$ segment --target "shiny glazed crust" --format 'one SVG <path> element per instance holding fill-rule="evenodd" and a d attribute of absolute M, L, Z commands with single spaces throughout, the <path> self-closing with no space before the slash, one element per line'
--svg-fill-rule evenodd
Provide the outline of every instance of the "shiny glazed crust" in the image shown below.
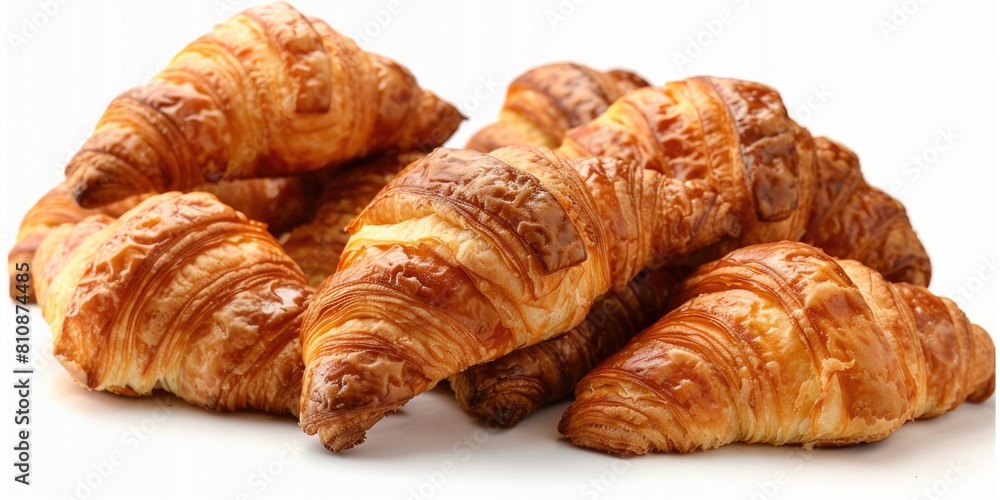
<path fill-rule="evenodd" d="M 857 157 L 843 146 L 824 138 L 811 139 L 786 116 L 777 93 L 767 87 L 749 82 L 705 78 L 637 90 L 620 99 L 601 118 L 568 133 L 569 138 L 559 152 L 573 156 L 607 153 L 631 158 L 661 172 L 714 182 L 731 204 L 746 207 L 758 204 L 749 179 L 772 175 L 770 183 L 784 186 L 788 192 L 813 201 L 788 212 L 785 218 L 764 222 L 757 212 L 747 209 L 741 236 L 686 257 L 693 264 L 712 260 L 724 249 L 749 243 L 802 239 L 837 257 L 858 260 L 884 273 L 887 279 L 927 286 L 930 275 L 930 262 L 900 203 L 864 182 Z M 624 336 L 620 324 L 648 325 L 642 319 L 656 310 L 625 309 L 632 319 L 620 316 L 605 327 L 586 326 L 588 333 L 558 337 L 466 371 L 450 378 L 460 405 L 470 413 L 504 425 L 512 425 L 543 403 L 569 395 L 580 377 L 625 343 L 638 329 Z M 767 173 L 780 164 L 796 165 L 797 176 L 786 168 L 780 177 Z M 775 149 L 768 163 L 754 149 Z M 737 159 L 735 163 L 713 163 L 708 151 L 722 159 Z M 734 172 L 739 181 L 721 182 Z M 811 156 L 811 148 L 816 150 L 816 160 L 800 161 Z M 729 126 L 710 126 L 722 120 Z M 809 173 L 815 163 L 815 175 Z"/>
<path fill-rule="evenodd" d="M 130 396 L 146 395 L 159 388 L 205 408 L 228 411 L 250 408 L 271 412 L 297 414 L 302 372 L 299 338 L 301 316 L 313 292 L 301 272 L 265 228 L 206 193 L 169 193 L 150 197 L 116 220 L 98 215 L 74 225 L 61 225 L 44 240 L 35 259 L 42 311 L 53 332 L 53 352 L 62 365 L 83 387 Z"/>
<path fill-rule="evenodd" d="M 571 128 L 587 123 L 602 114 L 612 102 L 631 90 L 649 85 L 646 81 L 634 73 L 624 70 L 601 72 L 577 63 L 563 62 L 544 65 L 530 70 L 519 76 L 509 86 L 504 104 L 498 120 L 477 132 L 467 143 L 467 148 L 485 153 L 504 146 L 528 146 L 554 148 L 559 146 L 566 132 Z"/>
<path fill-rule="evenodd" d="M 390 59 L 362 51 L 352 40 L 332 30 L 324 21 L 306 17 L 284 2 L 250 8 L 223 23 L 182 50 L 150 84 L 127 91 L 112 101 L 91 137 L 67 166 L 68 183 L 76 200 L 84 207 L 95 207 L 139 194 L 181 190 L 209 182 L 239 178 L 283 176 L 341 163 L 387 149 L 428 149 L 443 143 L 463 119 L 457 109 L 418 86 L 412 74 Z"/>
<path fill-rule="evenodd" d="M 245 214 L 251 219 L 264 223 L 272 234 L 279 234 L 300 223 L 313 211 L 318 193 L 306 180 L 298 177 L 236 180 L 198 186 L 191 190 L 212 193 L 224 203 Z M 138 196 L 94 209 L 84 209 L 74 201 L 64 181 L 42 196 L 28 211 L 22 220 L 14 247 L 9 251 L 8 261 L 11 297 L 20 296 L 21 292 L 16 289 L 17 264 L 23 262 L 31 263 L 38 247 L 52 230 L 63 224 L 75 224 L 90 216 L 100 214 L 116 218 L 139 203 L 145 196 Z M 35 291 L 31 287 L 28 294 L 29 302 L 36 302 Z"/>
<path fill-rule="evenodd" d="M 677 299 L 679 306 L 586 376 L 576 388 L 576 399 L 563 416 L 559 430 L 575 444 L 622 455 L 634 455 L 656 450 L 686 452 L 717 447 L 734 442 L 831 446 L 882 440 L 908 419 L 936 416 L 966 401 L 984 401 L 994 392 L 995 347 L 986 332 L 969 322 L 954 303 L 911 284 L 889 284 L 878 273 L 854 261 L 839 261 L 804 243 L 782 242 L 745 247 L 703 267 L 687 280 Z"/>
<path fill-rule="evenodd" d="M 726 205 L 716 203 L 715 195 L 693 182 L 685 183 L 613 159 L 563 160 L 548 150 L 510 147 L 486 155 L 467 150 L 440 149 L 408 167 L 389 184 L 348 228 L 352 235 L 343 254 L 339 272 L 325 282 L 307 312 L 302 332 L 305 373 L 300 425 L 334 451 L 360 444 L 367 429 L 389 412 L 456 372 L 569 330 L 581 322 L 593 301 L 607 291 L 622 289 L 647 263 L 684 254 L 732 232 L 735 222 Z"/>

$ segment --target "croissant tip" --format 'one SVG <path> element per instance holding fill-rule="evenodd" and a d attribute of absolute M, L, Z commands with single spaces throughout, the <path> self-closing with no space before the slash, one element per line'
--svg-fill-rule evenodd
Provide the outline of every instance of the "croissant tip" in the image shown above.
<path fill-rule="evenodd" d="M 982 403 L 990 399 L 993 395 L 995 391 L 995 375 L 991 375 L 983 386 L 971 394 L 966 400 L 973 403 Z"/>
<path fill-rule="evenodd" d="M 641 446 L 626 440 L 618 436 L 612 436 L 612 434 L 620 434 L 616 430 L 603 426 L 592 425 L 580 428 L 576 428 L 564 431 L 560 430 L 568 441 L 574 445 L 623 458 L 628 458 L 646 454 L 650 451 L 648 446 Z"/>
<path fill-rule="evenodd" d="M 575 445 L 611 454 L 624 458 L 647 454 L 652 448 L 650 441 L 644 436 L 626 425 L 609 426 L 601 423 L 602 414 L 599 410 L 594 412 L 584 408 L 574 409 L 575 404 L 570 406 L 564 414 L 558 425 L 558 432 Z"/>
<path fill-rule="evenodd" d="M 72 196 L 75 202 L 82 208 L 93 209 L 128 198 L 132 193 L 127 189 L 122 186 L 115 186 L 113 178 L 109 178 L 107 182 L 95 183 L 82 183 L 73 185 Z"/>
<path fill-rule="evenodd" d="M 305 433 L 309 435 L 318 435 L 323 447 L 332 452 L 336 452 L 348 450 L 361 444 L 367 439 L 366 431 L 384 417 L 385 413 L 372 412 L 367 415 L 355 418 L 346 425 L 337 425 L 335 421 L 317 422 L 318 418 L 312 418 L 308 416 L 301 418 L 299 424 Z M 322 417 L 322 415 L 315 415 L 315 417 Z"/>
<path fill-rule="evenodd" d="M 144 193 L 151 193 L 159 191 L 148 179 L 140 179 L 135 176 L 118 174 L 113 171 L 107 172 L 100 168 L 101 156 L 111 156 L 104 153 L 87 152 L 86 158 L 79 161 L 75 158 L 67 168 L 67 183 L 72 198 L 81 207 L 90 209 L 100 207 Z M 86 163 L 99 166 L 93 167 L 83 166 L 87 157 L 92 161 Z"/>
<path fill-rule="evenodd" d="M 496 403 L 491 405 L 489 403 L 481 405 L 480 410 L 481 416 L 488 422 L 504 427 L 511 427 L 517 424 L 527 416 L 528 410 L 519 405 L 503 404 Z"/>

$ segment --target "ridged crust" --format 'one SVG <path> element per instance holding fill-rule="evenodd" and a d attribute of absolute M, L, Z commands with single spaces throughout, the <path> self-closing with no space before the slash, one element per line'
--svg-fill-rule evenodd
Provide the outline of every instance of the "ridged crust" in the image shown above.
<path fill-rule="evenodd" d="M 215 410 L 259 409 L 270 412 L 297 414 L 302 368 L 298 335 L 301 316 L 313 292 L 301 272 L 260 223 L 253 222 L 207 193 L 169 193 L 149 198 L 114 221 L 86 219 L 77 226 L 62 226 L 44 241 L 36 259 L 36 269 L 43 269 L 44 292 L 41 296 L 42 311 L 53 332 L 53 354 L 79 383 L 87 388 L 131 396 L 150 394 L 155 389 L 164 389 L 192 403 Z"/>
<path fill-rule="evenodd" d="M 12 298 L 24 295 L 16 288 L 18 284 L 16 276 L 22 272 L 17 270 L 19 263 L 29 263 L 28 275 L 34 275 L 34 270 L 30 268 L 36 252 L 40 244 L 53 229 L 63 224 L 75 224 L 89 216 L 100 214 L 117 217 L 138 203 L 138 199 L 131 199 L 105 206 L 98 209 L 83 209 L 74 202 L 65 183 L 60 183 L 42 196 L 26 213 L 20 224 L 15 244 L 8 254 L 9 292 Z M 29 302 L 36 302 L 36 285 L 30 285 L 27 294 Z M 28 279 L 33 283 L 35 279 Z"/>
<path fill-rule="evenodd" d="M 788 118 L 774 90 L 756 83 L 698 77 L 658 88 L 648 87 L 626 94 L 596 121 L 570 131 L 561 152 L 568 155 L 611 154 L 632 158 L 649 168 L 682 178 L 706 180 L 716 186 L 733 206 L 742 207 L 743 233 L 738 237 L 687 256 L 687 262 L 695 264 L 712 260 L 725 250 L 749 243 L 802 239 L 838 257 L 856 259 L 885 273 L 888 280 L 926 285 L 930 275 L 930 262 L 899 203 L 865 183 L 855 154 L 826 138 L 811 138 Z M 572 336 L 575 348 L 566 350 L 569 340 L 561 337 L 531 348 L 466 371 L 475 376 L 475 383 L 458 376 L 452 378 L 460 404 L 473 414 L 524 417 L 552 394 L 563 394 L 563 384 L 574 385 L 578 377 L 601 361 L 590 356 L 601 344 L 623 345 L 619 330 L 610 328 L 584 336 Z M 544 352 L 561 352 L 567 355 L 557 363 L 545 362 Z M 522 388 L 516 394 L 504 395 L 502 390 L 515 384 Z M 809 140 L 816 150 L 815 174 L 811 174 L 812 164 Z M 612 221 L 611 227 L 621 226 L 621 221 Z M 503 418 L 509 425 L 514 418 Z"/>
<path fill-rule="evenodd" d="M 319 19 L 308 19 L 284 2 L 250 8 L 219 25 L 181 51 L 151 84 L 127 91 L 112 101 L 91 137 L 66 168 L 74 197 L 84 207 L 94 207 L 138 194 L 187 189 L 200 184 L 228 179 L 287 175 L 342 163 L 387 149 L 406 150 L 440 145 L 457 127 L 462 118 L 457 109 L 417 86 L 412 74 L 391 60 L 362 51 L 353 41 L 337 33 Z"/>
<path fill-rule="evenodd" d="M 503 148 L 488 155 L 468 151 L 440 149 L 408 167 L 390 183 L 348 228 L 353 234 L 343 254 L 339 272 L 326 281 L 307 312 L 303 325 L 303 357 L 306 369 L 300 425 L 310 434 L 318 433 L 331 451 L 349 448 L 364 440 L 364 431 L 386 413 L 458 371 L 564 332 L 580 323 L 593 300 L 610 289 L 621 289 L 649 262 L 683 254 L 733 231 L 735 222 L 725 205 L 717 205 L 713 194 L 694 183 L 684 183 L 613 160 L 600 159 L 566 162 L 545 149 Z M 625 221 L 616 231 L 627 231 L 625 237 L 610 237 L 608 221 Z M 618 202 L 599 204 L 595 200 L 610 198 Z"/>
<path fill-rule="evenodd" d="M 926 287 L 930 284 L 931 272 L 930 259 L 911 224 L 901 203 L 882 191 L 869 185 L 863 178 L 857 156 L 842 145 L 826 138 L 814 138 L 819 162 L 817 199 L 814 203 L 809 227 L 803 241 L 823 249 L 826 253 L 840 258 L 857 260 L 877 270 L 890 282 L 904 282 Z"/>
<path fill-rule="evenodd" d="M 208 192 L 218 197 L 224 203 L 245 214 L 251 219 L 264 223 L 272 234 L 279 234 L 300 223 L 305 217 L 313 212 L 318 192 L 310 183 L 299 177 L 238 180 L 198 186 L 191 190 Z M 31 263 L 40 244 L 53 229 L 63 224 L 76 224 L 90 216 L 100 214 L 116 218 L 138 204 L 145 197 L 139 196 L 93 209 L 82 208 L 73 199 L 66 183 L 62 182 L 42 196 L 28 211 L 22 220 L 14 247 L 9 251 L 8 261 L 11 297 L 22 295 L 16 288 L 17 264 L 23 262 Z M 29 302 L 36 302 L 35 291 L 29 287 Z"/>
<path fill-rule="evenodd" d="M 811 136 L 789 118 L 777 91 L 759 83 L 712 77 L 695 77 L 657 87 L 640 88 L 621 97 L 598 119 L 569 131 L 558 153 L 571 158 L 605 156 L 638 162 L 642 166 L 681 180 L 699 179 L 707 182 L 741 214 L 742 229 L 738 235 L 703 253 L 701 258 L 706 261 L 740 246 L 784 239 L 798 240 L 805 231 L 815 184 L 816 161 Z"/>
<path fill-rule="evenodd" d="M 679 306 L 586 376 L 576 388 L 576 402 L 565 411 L 559 430 L 576 444 L 621 455 L 643 454 L 652 450 L 685 452 L 739 442 L 780 444 L 837 445 L 882 440 L 907 420 L 938 415 L 967 400 L 981 401 L 993 393 L 995 353 L 991 339 L 982 329 L 972 326 L 954 304 L 911 284 L 887 284 L 877 273 L 854 261 L 837 261 L 805 243 L 782 242 L 745 247 L 703 267 L 687 280 L 676 300 Z"/>
<path fill-rule="evenodd" d="M 563 62 L 549 64 L 534 68 L 517 77 L 508 88 L 505 102 L 497 122 L 488 125 L 476 133 L 467 143 L 467 148 L 485 153 L 504 146 L 526 146 L 556 148 L 560 143 L 567 130 L 593 120 L 606 110 L 611 103 L 630 90 L 650 85 L 636 74 L 626 70 L 616 70 L 601 72 L 577 63 Z"/>

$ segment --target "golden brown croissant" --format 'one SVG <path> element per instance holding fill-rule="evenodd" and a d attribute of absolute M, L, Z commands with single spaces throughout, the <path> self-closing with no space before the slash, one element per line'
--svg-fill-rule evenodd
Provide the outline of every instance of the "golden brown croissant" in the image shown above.
<path fill-rule="evenodd" d="M 686 452 L 714 448 L 732 442 L 820 445 L 839 445 L 882 440 L 908 419 L 936 416 L 966 401 L 981 402 L 993 393 L 995 350 L 987 332 L 970 323 L 954 303 L 911 284 L 889 284 L 876 272 L 855 261 L 837 261 L 805 243 L 780 242 L 743 248 L 703 267 L 687 280 L 677 299 L 679 306 L 586 376 L 576 388 L 576 400 L 567 410 L 558 428 L 575 444 L 622 455 L 643 454 L 651 450 Z"/>
<path fill-rule="evenodd" d="M 99 215 L 75 225 L 60 226 L 44 240 L 35 261 L 41 309 L 53 332 L 53 354 L 83 387 L 131 396 L 146 395 L 159 388 L 205 408 L 230 411 L 249 407 L 269 412 L 298 414 L 302 369 L 299 336 L 301 317 L 313 292 L 297 265 L 289 258 L 265 228 L 206 193 L 169 193 L 150 197 L 116 220 Z"/>
<path fill-rule="evenodd" d="M 290 257 L 297 262 L 307 276 L 310 286 L 319 287 L 325 279 L 336 271 L 342 251 L 351 235 L 345 230 L 347 226 L 391 179 L 408 164 L 422 157 L 424 153 L 410 152 L 399 154 L 388 154 L 330 171 L 325 169 L 316 176 L 323 189 L 312 220 L 293 229 L 278 240 Z"/>
<path fill-rule="evenodd" d="M 473 366 L 448 378 L 459 404 L 466 412 L 502 426 L 512 426 L 543 405 L 570 395 L 577 382 L 591 369 L 623 346 L 637 333 L 661 317 L 671 288 L 679 281 L 677 268 L 663 267 L 656 270 L 645 269 L 622 290 L 608 293 L 594 302 L 585 320 L 567 333 L 549 340 L 516 350 L 493 361 Z"/>
<path fill-rule="evenodd" d="M 347 228 L 353 234 L 342 256 L 339 271 L 326 281 L 312 302 L 303 322 L 304 381 L 300 424 L 308 434 L 318 434 L 326 447 L 336 452 L 362 442 L 366 431 L 387 413 L 456 372 L 569 330 L 581 322 L 594 299 L 610 290 L 622 289 L 648 262 L 685 253 L 712 242 L 734 229 L 735 220 L 723 203 L 696 182 L 685 183 L 612 159 L 563 160 L 547 149 L 509 147 L 487 155 L 467 150 L 439 149 L 403 170 Z"/>
<path fill-rule="evenodd" d="M 712 260 L 736 248 L 752 244 L 786 240 L 805 240 L 840 258 L 855 258 L 896 280 L 927 286 L 930 275 L 930 262 L 899 202 L 864 182 L 856 156 L 844 147 L 824 138 L 812 139 L 807 131 L 796 124 L 787 115 L 779 94 L 772 88 L 755 82 L 709 77 L 695 77 L 657 87 L 640 88 L 618 99 L 596 120 L 568 131 L 558 153 L 568 157 L 609 156 L 633 161 L 682 180 L 703 179 L 742 215 L 740 234 L 692 257 L 691 262 L 696 264 Z"/>
<path fill-rule="evenodd" d="M 245 214 L 250 218 L 266 224 L 273 234 L 280 234 L 299 223 L 312 212 L 317 196 L 317 191 L 307 180 L 297 177 L 285 177 L 228 181 L 217 184 L 207 184 L 196 187 L 192 190 L 210 192 L 226 204 Z M 31 263 L 38 246 L 53 229 L 63 224 L 75 224 L 92 215 L 101 214 L 116 218 L 139 203 L 144 197 L 138 196 L 94 209 L 83 209 L 74 201 L 64 181 L 45 194 L 28 211 L 21 222 L 15 245 L 10 251 L 8 261 L 11 297 L 23 295 L 16 287 L 17 263 Z M 28 287 L 28 302 L 35 302 L 35 292 Z"/>
<path fill-rule="evenodd" d="M 878 271 L 890 282 L 904 282 L 926 287 L 930 284 L 931 268 L 929 257 L 912 226 L 901 203 L 882 191 L 869 185 L 862 176 L 858 157 L 843 145 L 822 137 L 816 137 L 814 141 L 819 162 L 817 173 L 817 188 L 812 207 L 809 226 L 802 240 L 837 258 L 857 260 Z"/>
<path fill-rule="evenodd" d="M 711 78 L 698 78 L 657 88 L 645 88 L 625 95 L 597 120 L 568 133 L 569 139 L 560 152 L 581 157 L 591 152 L 631 158 L 665 173 L 714 182 L 733 205 L 747 207 L 742 236 L 689 256 L 691 263 L 705 262 L 727 248 L 753 243 L 802 238 L 840 258 L 853 258 L 886 273 L 890 279 L 926 285 L 929 278 L 929 261 L 899 202 L 864 183 L 856 156 L 844 147 L 823 138 L 810 139 L 787 115 L 775 90 L 755 83 Z M 460 374 L 451 378 L 460 406 L 478 416 L 514 415 L 519 419 L 545 402 L 570 395 L 579 377 L 603 359 L 592 355 L 595 351 L 610 354 L 629 340 L 616 329 L 595 329 L 586 336 L 558 337 L 466 371 L 473 381 Z M 767 184 L 777 184 L 799 198 L 785 220 L 759 218 L 757 197 L 773 196 L 765 184 L 758 195 L 750 186 L 763 175 L 773 177 Z M 767 163 L 754 148 L 775 148 Z M 506 426 L 516 422 L 509 419 L 490 418 Z M 767 173 L 791 165 L 783 174 Z M 814 146 L 818 162 L 809 160 Z M 760 137 L 762 129 L 775 137 Z M 730 126 L 717 125 L 720 121 L 731 122 Z M 760 146 L 744 147 L 754 141 Z M 562 353 L 555 359 L 549 353 Z M 712 160 L 712 154 L 724 160 Z"/>
<path fill-rule="evenodd" d="M 789 118 L 777 90 L 762 84 L 740 80 L 709 77 L 695 77 L 657 87 L 645 87 L 632 91 L 616 101 L 597 119 L 569 131 L 557 153 L 570 158 L 606 156 L 637 162 L 644 167 L 681 180 L 699 179 L 705 181 L 741 215 L 741 230 L 738 236 L 726 240 L 701 258 L 706 259 L 749 244 L 800 238 L 806 229 L 815 186 L 816 155 L 810 134 Z"/>
<path fill-rule="evenodd" d="M 591 121 L 605 111 L 609 104 L 633 89 L 650 85 L 635 73 L 624 70 L 601 72 L 580 64 L 563 62 L 544 65 L 530 70 L 516 78 L 509 86 L 504 104 L 498 120 L 477 132 L 467 143 L 467 148 L 486 153 L 503 146 L 528 146 L 554 148 L 559 146 L 567 130 Z"/>
<path fill-rule="evenodd" d="M 18 291 L 16 276 L 19 272 L 16 267 L 23 263 L 31 264 L 38 247 L 53 228 L 66 223 L 76 223 L 91 215 L 102 214 L 117 217 L 138 203 L 138 198 L 125 200 L 95 209 L 82 209 L 73 200 L 65 183 L 61 183 L 41 197 L 28 211 L 23 218 L 18 231 L 15 244 L 8 254 L 8 263 L 10 290 L 10 297 L 27 296 L 27 302 L 36 301 L 34 286 L 29 286 Z M 29 278 L 29 283 L 35 281 Z M 29 270 L 29 275 L 34 274 Z"/>
<path fill-rule="evenodd" d="M 353 41 L 331 29 L 324 21 L 306 17 L 284 2 L 252 7 L 221 24 L 182 50 L 151 84 L 131 89 L 112 101 L 90 138 L 67 166 L 67 176 L 76 201 L 90 208 L 138 194 L 178 190 L 224 179 L 283 176 L 344 162 L 384 150 L 428 149 L 446 141 L 462 119 L 457 109 L 417 85 L 416 80 L 405 68 L 386 58 L 362 51 Z"/>
<path fill-rule="evenodd" d="M 809 228 L 802 240 L 822 248 L 831 256 L 857 260 L 884 272 L 886 280 L 927 286 L 930 276 L 929 260 L 900 203 L 865 182 L 856 156 L 842 145 L 818 136 L 815 140 L 818 160 L 817 191 L 813 201 Z M 450 378 L 458 403 L 469 413 L 502 425 L 512 425 L 544 404 L 571 395 L 574 387 L 584 374 L 627 343 L 630 337 L 649 324 L 648 317 L 662 309 L 647 307 L 636 309 L 617 309 L 621 313 L 605 328 L 596 328 L 586 322 L 575 330 L 585 329 L 586 334 L 569 334 L 518 350 L 496 360 L 473 367 Z M 634 325 L 639 329 L 623 330 L 619 324 Z M 664 286 L 654 293 L 665 295 L 669 290 Z"/>

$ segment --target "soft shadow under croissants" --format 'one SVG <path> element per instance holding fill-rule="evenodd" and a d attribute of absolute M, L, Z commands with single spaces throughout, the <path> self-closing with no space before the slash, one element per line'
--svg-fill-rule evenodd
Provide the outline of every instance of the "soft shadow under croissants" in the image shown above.
<path fill-rule="evenodd" d="M 161 389 L 213 410 L 253 409 L 294 415 L 333 452 L 357 446 L 377 420 L 446 379 L 464 410 L 507 426 L 543 404 L 576 393 L 558 428 L 575 444 L 621 455 L 714 448 L 734 441 L 835 446 L 883 439 L 907 420 L 936 416 L 966 401 L 984 401 L 994 392 L 993 341 L 950 301 L 929 294 L 930 261 L 901 203 L 864 181 L 857 156 L 835 141 L 813 136 L 789 117 L 776 90 L 754 82 L 700 76 L 652 87 L 629 70 L 603 72 L 569 62 L 536 67 L 513 81 L 498 120 L 473 135 L 466 149 L 439 148 L 463 120 L 456 108 L 419 86 L 405 67 L 361 48 L 322 22 L 281 3 L 247 9 L 185 48 L 151 84 L 125 92 L 111 103 L 92 136 L 67 167 L 67 179 L 39 201 L 26 215 L 8 266 L 31 260 L 34 292 L 52 331 L 55 356 L 83 387 L 136 397 Z"/>

